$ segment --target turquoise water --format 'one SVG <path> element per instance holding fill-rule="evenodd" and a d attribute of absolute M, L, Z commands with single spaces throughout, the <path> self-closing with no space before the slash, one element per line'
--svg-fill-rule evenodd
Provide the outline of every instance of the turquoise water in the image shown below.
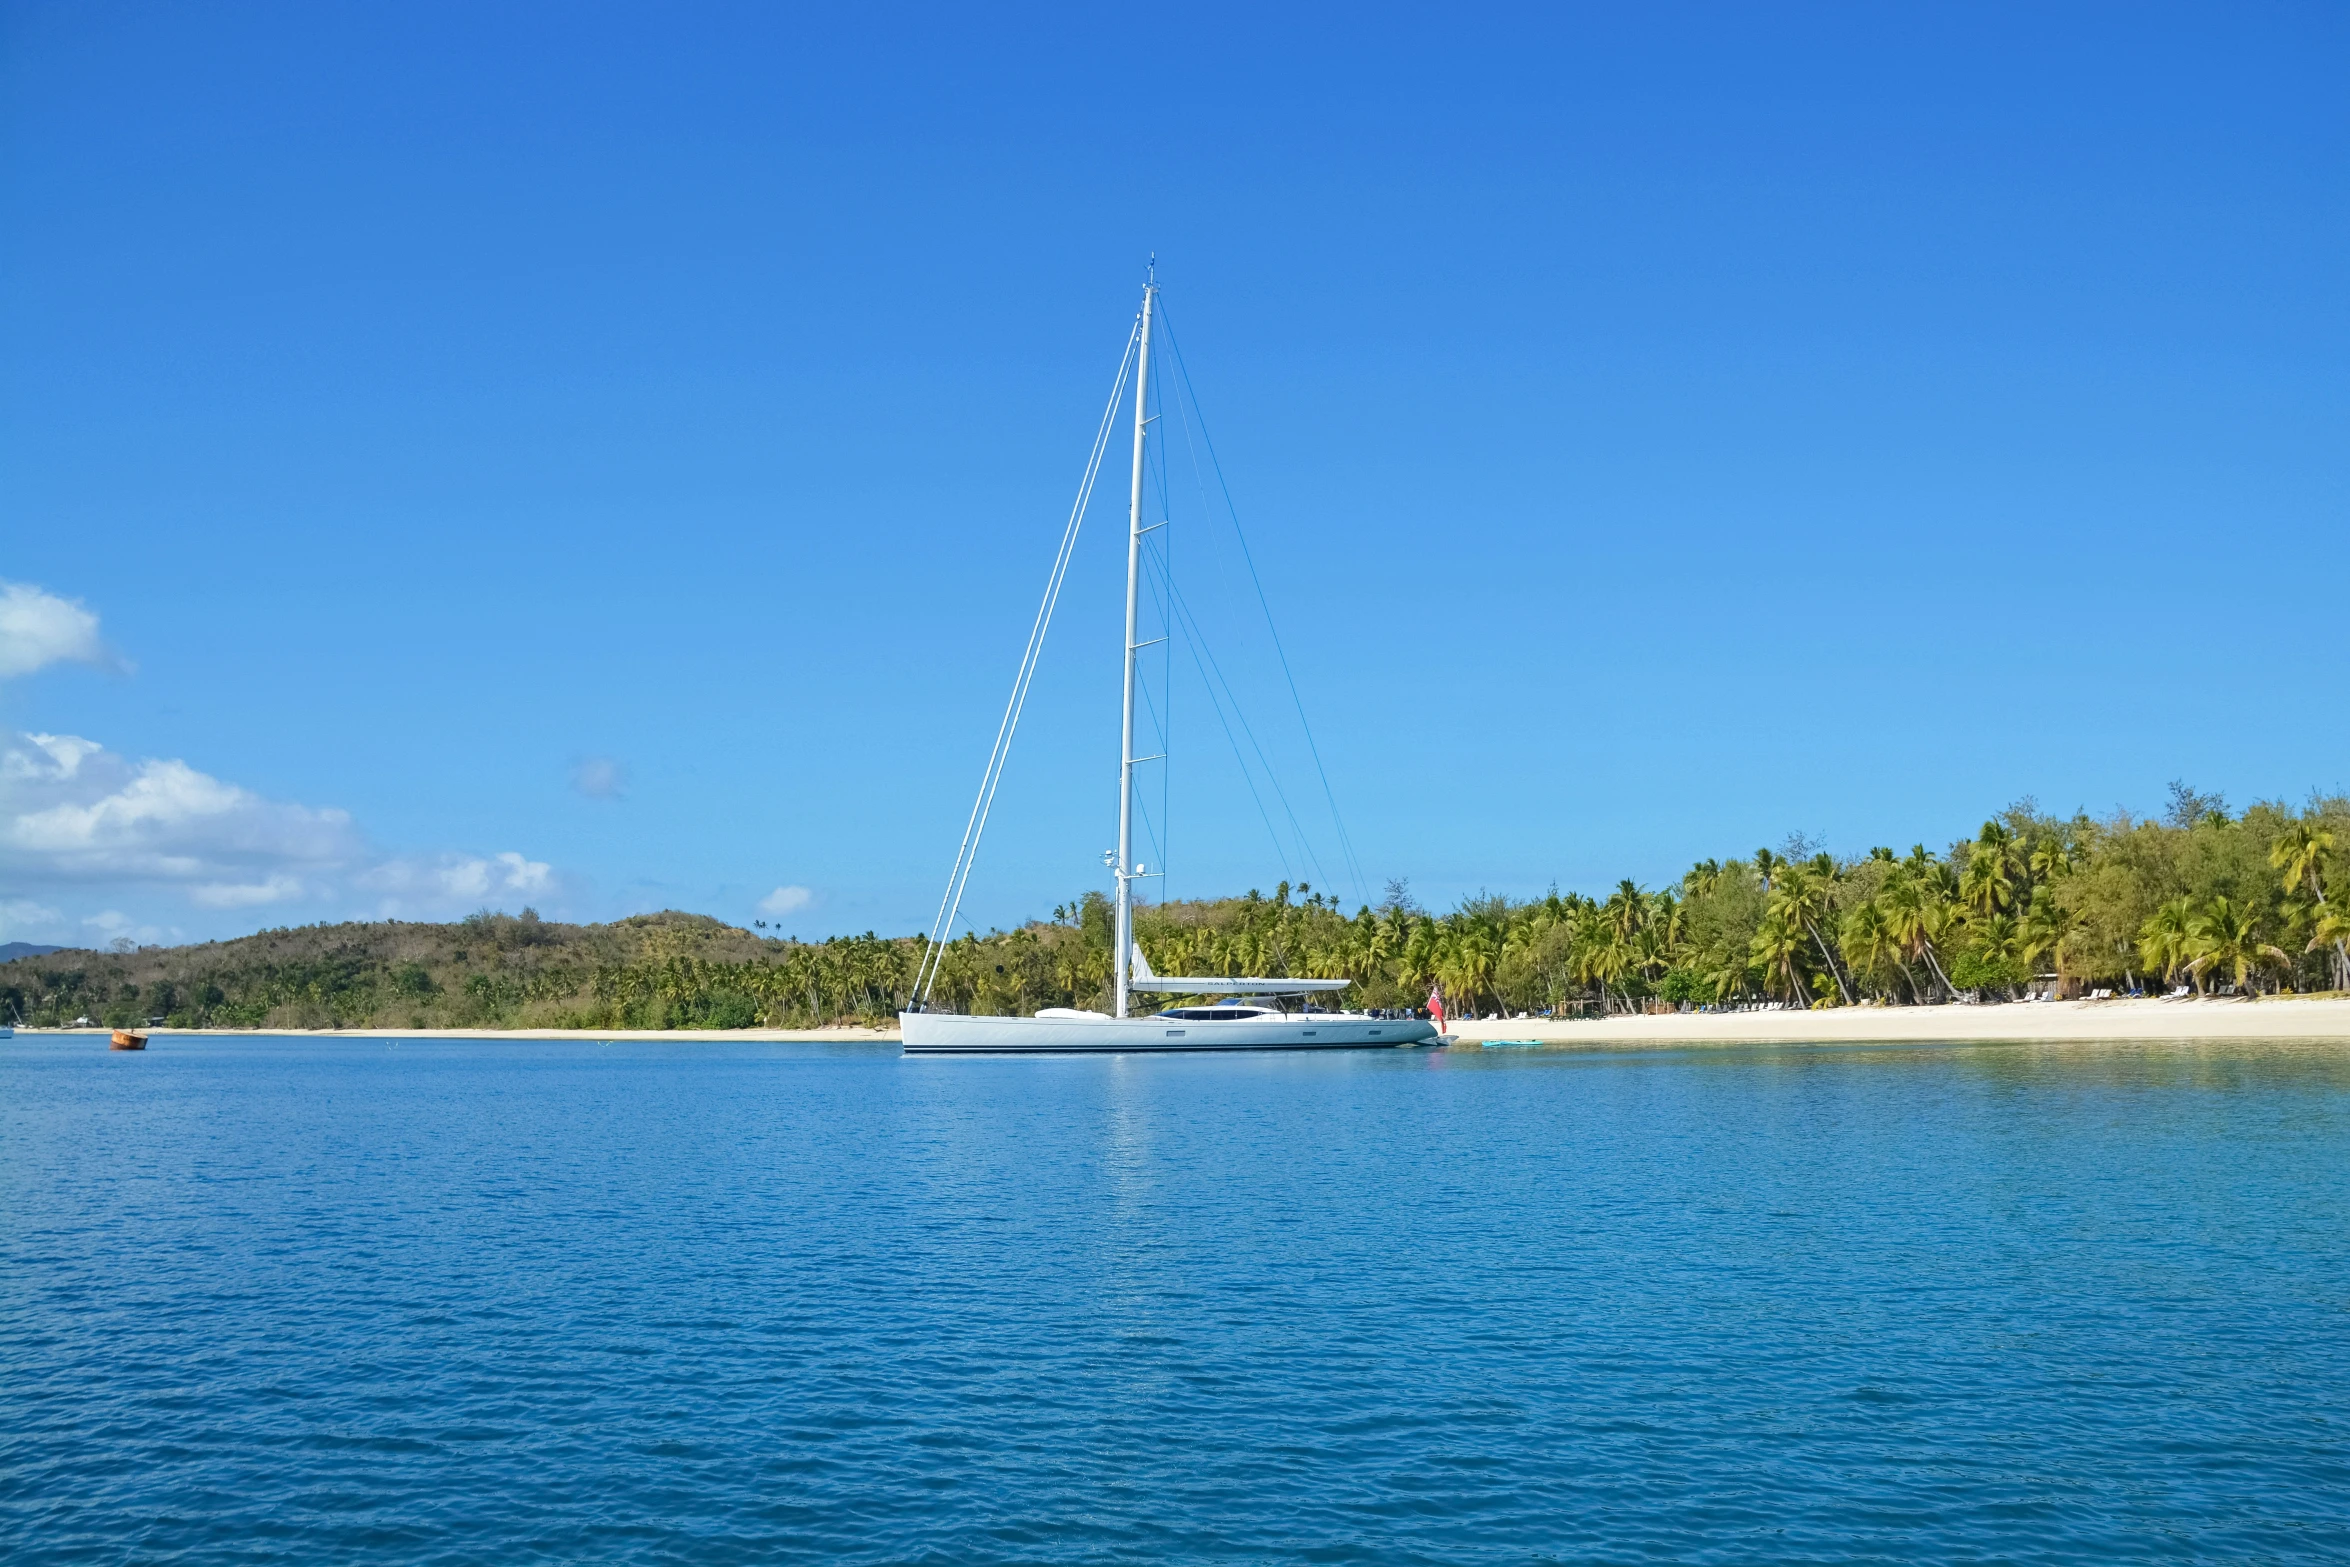
<path fill-rule="evenodd" d="M 902 1061 L 886 1048 L 160 1038 L 143 1057 L 37 1036 L 0 1046 L 0 1550 L 23 1563 L 1994 1561 L 2340 1561 L 2350 1556 L 2350 1052 L 2323 1046 L 1935 1047 L 1571 1055 L 1548 1051 Z"/>

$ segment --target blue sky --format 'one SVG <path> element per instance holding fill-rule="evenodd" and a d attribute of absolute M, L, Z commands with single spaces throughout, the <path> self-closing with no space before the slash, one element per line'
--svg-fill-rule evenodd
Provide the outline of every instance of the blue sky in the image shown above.
<path fill-rule="evenodd" d="M 1801 831 L 1845 851 L 1962 835 L 2003 803 L 2156 809 L 2173 777 L 2239 801 L 2343 787 L 2345 413 L 2350 413 L 2350 14 L 2335 6 L 1045 10 L 17 5 L 6 7 L 0 383 L 0 940 L 185 939 L 345 915 L 445 916 L 487 903 L 598 919 L 668 905 L 815 934 L 928 923 L 1152 254 L 1365 881 L 1407 876 L 1422 899 L 1649 881 Z M 981 926 L 1032 916 L 1093 885 L 1113 833 L 1121 476 L 1088 525 L 966 911 Z M 1196 497 L 1170 509 L 1177 573 L 1340 890 L 1354 892 L 1228 532 Z M 1175 681 L 1168 862 L 1176 895 L 1271 887 L 1285 865 L 1203 699 Z"/>

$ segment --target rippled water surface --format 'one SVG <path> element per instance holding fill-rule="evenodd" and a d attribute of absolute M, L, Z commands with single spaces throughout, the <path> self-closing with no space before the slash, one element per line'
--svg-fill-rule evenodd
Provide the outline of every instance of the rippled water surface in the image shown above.
<path fill-rule="evenodd" d="M 2338 1561 L 2350 1556 L 2350 1051 L 2322 1046 L 1966 1047 L 901 1061 L 888 1047 L 158 1039 L 144 1056 L 39 1036 L 0 1045 L 0 1543 L 9 1562 L 1466 1562 L 1679 1560 Z"/>

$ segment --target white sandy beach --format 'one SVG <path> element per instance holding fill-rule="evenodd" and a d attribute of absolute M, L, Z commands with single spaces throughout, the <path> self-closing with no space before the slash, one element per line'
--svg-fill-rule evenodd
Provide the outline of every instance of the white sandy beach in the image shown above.
<path fill-rule="evenodd" d="M 2350 998 L 2288 999 L 2191 998 L 2182 1000 L 2130 999 L 1904 1007 L 1861 1007 L 1779 1012 L 1696 1013 L 1565 1021 L 1494 1019 L 1454 1021 L 1447 1028 L 1465 1044 L 1493 1040 L 1536 1040 L 1568 1047 L 1684 1044 L 1917 1042 L 1922 1041 L 2028 1041 L 2061 1042 L 2260 1039 L 2324 1040 L 2350 1044 Z"/>

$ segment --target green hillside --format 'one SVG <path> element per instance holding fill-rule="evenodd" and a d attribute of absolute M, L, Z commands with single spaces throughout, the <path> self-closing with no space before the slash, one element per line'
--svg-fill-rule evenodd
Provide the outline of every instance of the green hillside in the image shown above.
<path fill-rule="evenodd" d="M 900 945 L 862 937 L 811 946 L 770 940 L 707 917 L 673 912 L 643 915 L 604 925 L 564 925 L 527 910 L 520 916 L 485 912 L 456 923 L 375 922 L 274 929 L 233 940 L 122 952 L 65 950 L 0 965 L 0 1012 L 12 1007 L 29 1024 L 55 1026 L 84 1016 L 116 1027 L 161 1018 L 179 1027 L 735 1027 L 887 1012 L 887 999 L 855 981 L 875 950 Z M 799 986 L 798 1004 L 781 993 L 786 982 Z"/>

